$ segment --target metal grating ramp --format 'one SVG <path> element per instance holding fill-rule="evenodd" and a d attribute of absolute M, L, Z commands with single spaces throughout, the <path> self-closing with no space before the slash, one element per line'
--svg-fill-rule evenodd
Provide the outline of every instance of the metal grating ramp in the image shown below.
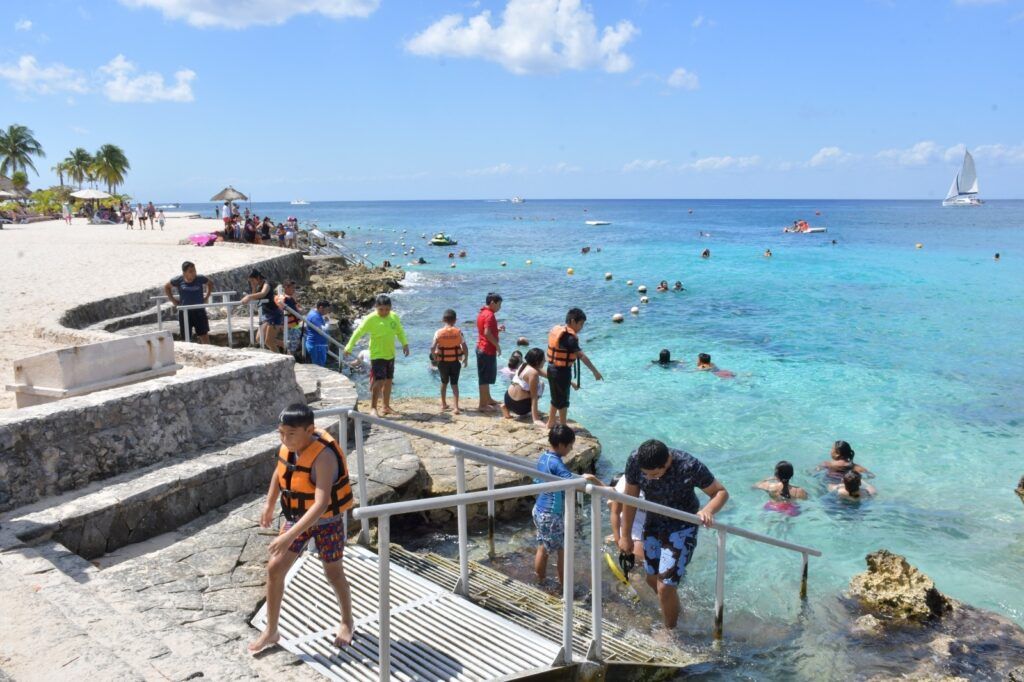
<path fill-rule="evenodd" d="M 509 678 L 551 667 L 561 646 L 484 609 L 393 562 L 391 566 L 391 680 L 490 680 Z M 281 645 L 329 679 L 378 681 L 378 556 L 360 545 L 347 546 L 343 563 L 351 590 L 356 634 L 352 645 L 339 650 L 332 642 L 340 615 L 334 593 L 324 577 L 321 562 L 314 556 L 304 552 L 287 575 L 280 625 Z M 265 626 L 266 610 L 263 606 L 250 623 L 261 630 Z"/>

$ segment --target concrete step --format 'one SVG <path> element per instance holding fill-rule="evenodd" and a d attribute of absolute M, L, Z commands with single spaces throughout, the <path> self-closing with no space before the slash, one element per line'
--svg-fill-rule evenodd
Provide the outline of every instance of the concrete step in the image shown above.
<path fill-rule="evenodd" d="M 0 517 L 0 523 L 23 543 L 35 543 L 52 537 L 74 552 L 88 559 L 100 556 L 120 547 L 141 541 L 173 529 L 241 495 L 265 489 L 275 463 L 274 457 L 280 442 L 276 431 L 245 434 L 221 444 L 217 448 L 172 460 L 150 467 L 93 483 L 82 489 L 44 499 Z"/>

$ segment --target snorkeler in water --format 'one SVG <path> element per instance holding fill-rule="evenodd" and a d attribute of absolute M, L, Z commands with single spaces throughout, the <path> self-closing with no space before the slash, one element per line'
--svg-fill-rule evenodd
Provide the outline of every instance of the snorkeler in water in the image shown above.
<path fill-rule="evenodd" d="M 735 374 L 728 370 L 723 370 L 717 367 L 711 360 L 711 356 L 706 353 L 699 353 L 696 368 L 699 371 L 709 371 L 720 378 L 727 379 L 734 378 Z"/>
<path fill-rule="evenodd" d="M 654 364 L 663 367 L 671 367 L 681 365 L 680 361 L 674 360 L 671 359 L 671 354 L 669 349 L 662 349 L 659 353 L 659 359 L 650 361 Z"/>
<path fill-rule="evenodd" d="M 857 500 L 876 495 L 876 489 L 869 484 L 862 483 L 862 479 L 861 474 L 855 471 L 849 471 L 842 477 L 842 482 L 830 485 L 829 488 L 831 492 L 835 492 L 838 497 L 842 499 Z"/>
<path fill-rule="evenodd" d="M 790 484 L 794 471 L 794 466 L 789 462 L 784 460 L 775 464 L 774 477 L 766 479 L 754 485 L 754 488 L 766 491 L 771 498 L 764 506 L 764 510 L 780 512 L 790 516 L 797 516 L 800 512 L 799 507 L 793 500 L 807 499 L 808 495 L 805 489 Z"/>

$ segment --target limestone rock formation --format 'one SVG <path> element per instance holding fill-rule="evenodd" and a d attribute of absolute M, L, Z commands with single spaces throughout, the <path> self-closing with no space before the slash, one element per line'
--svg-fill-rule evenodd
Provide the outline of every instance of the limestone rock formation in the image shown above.
<path fill-rule="evenodd" d="M 339 319 L 350 321 L 372 306 L 374 297 L 378 294 L 392 291 L 400 287 L 400 281 L 404 276 L 403 271 L 394 269 L 388 270 L 371 269 L 361 266 L 349 266 L 341 257 L 319 257 L 309 259 L 309 283 L 304 289 L 301 303 L 306 307 L 310 307 L 322 299 L 330 301 L 334 307 L 334 315 Z"/>
<path fill-rule="evenodd" d="M 886 622 L 899 624 L 910 623 L 922 623 L 941 617 L 952 609 L 952 602 L 939 592 L 929 577 L 908 563 L 905 558 L 885 550 L 880 550 L 865 557 L 869 569 L 851 580 L 850 592 L 866 611 Z"/>

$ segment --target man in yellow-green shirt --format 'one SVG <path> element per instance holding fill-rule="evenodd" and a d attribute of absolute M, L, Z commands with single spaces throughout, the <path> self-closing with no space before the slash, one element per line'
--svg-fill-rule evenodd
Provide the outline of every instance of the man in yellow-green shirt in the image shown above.
<path fill-rule="evenodd" d="M 375 314 L 371 314 L 366 317 L 352 335 L 344 349 L 344 357 L 348 357 L 361 337 L 369 333 L 370 340 L 369 345 L 371 365 L 370 375 L 371 381 L 371 414 L 378 417 L 378 402 L 382 402 L 381 414 L 395 414 L 390 405 L 390 400 L 394 375 L 395 359 L 395 339 L 400 342 L 405 356 L 409 355 L 409 346 L 399 316 L 392 311 L 390 297 L 385 294 L 379 294 L 375 300 Z"/>

